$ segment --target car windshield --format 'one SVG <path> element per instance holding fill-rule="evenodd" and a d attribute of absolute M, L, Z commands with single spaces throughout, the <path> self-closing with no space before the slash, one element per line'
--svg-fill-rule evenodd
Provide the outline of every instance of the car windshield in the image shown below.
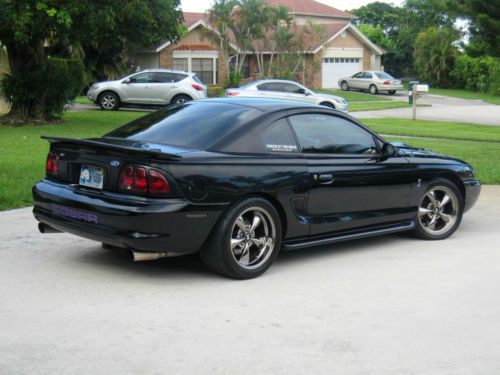
<path fill-rule="evenodd" d="M 376 72 L 375 75 L 380 79 L 393 79 L 395 78 L 390 75 L 384 72 Z"/>
<path fill-rule="evenodd" d="M 190 148 L 205 149 L 232 131 L 258 116 L 261 112 L 255 109 L 243 106 L 223 103 L 210 102 L 190 102 L 183 105 L 164 109 L 133 121 L 105 135 L 104 137 L 120 138 L 137 141 L 157 143 Z"/>

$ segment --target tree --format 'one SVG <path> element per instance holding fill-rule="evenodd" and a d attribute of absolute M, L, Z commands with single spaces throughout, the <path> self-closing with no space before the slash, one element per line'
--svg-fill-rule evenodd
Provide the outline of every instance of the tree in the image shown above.
<path fill-rule="evenodd" d="M 426 31 L 419 33 L 415 43 L 414 62 L 415 68 L 421 80 L 426 81 L 434 85 L 441 87 L 450 87 L 449 74 L 453 66 L 454 60 L 458 52 L 458 48 L 456 42 L 459 36 L 456 30 L 444 27 L 429 27 Z"/>
<path fill-rule="evenodd" d="M 500 1 L 470 0 L 448 0 L 449 12 L 453 12 L 455 16 L 464 19 L 468 22 L 469 42 L 465 47 L 468 54 L 472 56 L 478 56 L 488 55 L 496 57 L 500 57 Z"/>
<path fill-rule="evenodd" d="M 48 51 L 56 45 L 63 50 L 78 43 L 87 48 L 110 50 L 120 53 L 128 47 L 136 45 L 151 46 L 165 38 L 176 40 L 179 36 L 179 24 L 182 19 L 182 14 L 179 8 L 179 0 L 131 0 L 127 1 L 109 0 L 104 3 L 97 0 L 67 0 L 63 2 L 56 0 L 0 0 L 0 40 L 6 47 L 8 55 L 11 73 L 2 83 L 3 90 L 7 79 L 11 96 L 21 95 L 26 89 L 27 82 L 24 78 L 28 76 L 33 78 L 39 83 L 38 87 L 30 85 L 30 92 L 34 89 L 38 92 L 25 98 L 11 97 L 12 107 L 7 116 L 9 120 L 14 119 L 26 122 L 43 120 L 48 121 L 58 117 L 58 113 L 48 113 L 44 108 L 52 98 L 50 83 L 43 79 L 47 75 L 50 63 Z"/>

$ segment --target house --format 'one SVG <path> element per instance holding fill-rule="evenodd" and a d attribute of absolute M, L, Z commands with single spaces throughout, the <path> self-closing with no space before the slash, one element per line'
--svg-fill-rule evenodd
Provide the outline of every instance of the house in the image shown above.
<path fill-rule="evenodd" d="M 383 50 L 372 42 L 351 22 L 358 17 L 351 14 L 313 0 L 263 0 L 271 6 L 283 5 L 287 7 L 293 20 L 294 27 L 297 31 L 310 20 L 323 27 L 328 36 L 320 42 L 312 41 L 303 52 L 305 54 L 303 74 L 297 78 L 309 87 L 320 88 L 336 88 L 338 79 L 343 76 L 352 75 L 361 70 L 380 70 Z M 135 69 L 156 68 L 174 68 L 194 72 L 207 84 L 223 85 L 226 77 L 226 65 L 221 58 L 219 33 L 210 25 L 207 13 L 192 13 L 184 12 L 184 25 L 188 31 L 176 43 L 164 42 L 153 48 L 138 51 L 131 56 Z M 243 70 L 244 76 L 250 79 L 256 79 L 258 75 L 257 58 L 251 54 L 246 57 L 246 64 Z M 232 60 L 240 52 L 238 46 L 232 43 Z"/>
<path fill-rule="evenodd" d="M 9 71 L 8 66 L 9 66 L 8 61 L 6 49 L 0 43 L 0 78 L 1 76 Z M 0 94 L 0 115 L 5 112 L 9 112 L 8 111 L 10 107 L 3 97 Z"/>

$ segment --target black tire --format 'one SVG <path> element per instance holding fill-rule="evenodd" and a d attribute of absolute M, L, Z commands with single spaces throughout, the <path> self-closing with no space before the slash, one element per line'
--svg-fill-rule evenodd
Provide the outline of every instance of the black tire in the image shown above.
<path fill-rule="evenodd" d="M 119 96 L 115 93 L 111 91 L 107 91 L 100 94 L 98 102 L 102 110 L 118 110 L 120 106 L 120 100 Z"/>
<path fill-rule="evenodd" d="M 323 102 L 319 105 L 325 106 L 323 107 L 327 107 L 331 109 L 335 109 L 335 107 L 332 103 L 328 102 Z"/>
<path fill-rule="evenodd" d="M 349 89 L 349 83 L 348 85 L 347 81 L 342 81 L 341 85 L 341 89 L 344 91 L 349 91 L 350 87 Z"/>
<path fill-rule="evenodd" d="M 390 90 L 387 92 L 391 95 L 395 95 L 396 94 L 396 90 Z"/>
<path fill-rule="evenodd" d="M 251 197 L 238 202 L 229 207 L 219 220 L 210 237 L 200 253 L 203 261 L 207 267 L 223 275 L 237 279 L 250 279 L 258 276 L 265 272 L 272 264 L 278 255 L 281 246 L 282 230 L 280 217 L 275 207 L 268 201 L 259 197 Z M 260 217 L 260 223 L 252 230 L 256 215 Z M 253 241 L 262 242 L 263 247 L 259 247 Z M 269 241 L 272 236 L 272 247 Z M 231 242 L 235 242 L 233 248 Z M 245 231 L 241 230 L 243 225 Z"/>
<path fill-rule="evenodd" d="M 431 181 L 424 192 L 419 198 L 418 204 L 419 210 L 416 216 L 416 226 L 412 233 L 418 238 L 428 240 L 442 240 L 452 235 L 460 225 L 463 214 L 464 206 L 464 198 L 459 188 L 454 183 L 447 179 L 443 178 L 438 178 Z M 431 200 L 429 195 L 433 196 L 437 203 L 442 205 L 442 207 L 438 207 L 436 212 L 436 207 Z M 443 204 L 445 200 L 444 194 L 449 195 L 449 203 Z M 431 228 L 432 220 L 435 220 L 434 229 Z M 438 218 L 432 219 L 436 214 Z"/>
<path fill-rule="evenodd" d="M 192 100 L 192 98 L 188 95 L 182 94 L 178 94 L 180 95 L 176 95 L 173 99 L 172 97 L 171 104 L 174 105 L 179 105 Z"/>
<path fill-rule="evenodd" d="M 372 85 L 369 86 L 369 92 L 373 95 L 379 94 L 378 93 L 378 91 L 377 86 L 372 84 Z"/>

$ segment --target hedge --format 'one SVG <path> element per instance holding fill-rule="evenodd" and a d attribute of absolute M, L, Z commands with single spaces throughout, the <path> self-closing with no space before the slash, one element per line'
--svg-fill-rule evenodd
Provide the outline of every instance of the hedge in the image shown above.
<path fill-rule="evenodd" d="M 469 90 L 500 95 L 500 59 L 488 56 L 473 58 L 465 54 L 464 54 L 456 58 L 453 69 L 450 75 L 455 81 L 457 88 L 463 88 Z"/>

